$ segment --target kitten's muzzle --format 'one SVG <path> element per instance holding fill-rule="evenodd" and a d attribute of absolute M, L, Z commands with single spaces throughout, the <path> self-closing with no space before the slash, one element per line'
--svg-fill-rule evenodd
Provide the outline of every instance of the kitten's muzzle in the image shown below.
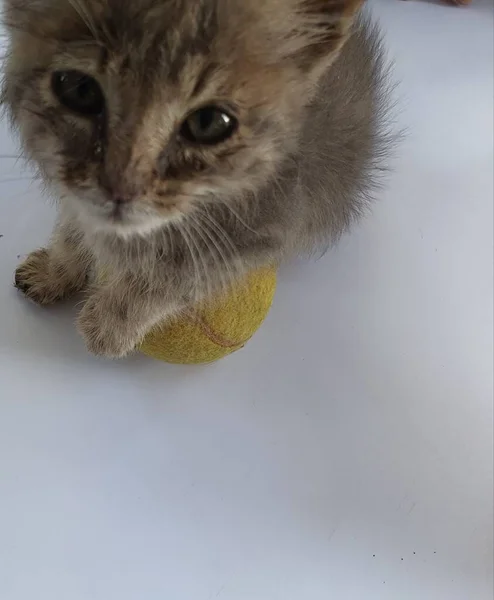
<path fill-rule="evenodd" d="M 119 207 L 130 203 L 142 194 L 144 186 L 138 183 L 135 177 L 129 177 L 129 175 L 120 175 L 104 173 L 99 177 L 99 183 L 100 187 L 110 201 Z"/>

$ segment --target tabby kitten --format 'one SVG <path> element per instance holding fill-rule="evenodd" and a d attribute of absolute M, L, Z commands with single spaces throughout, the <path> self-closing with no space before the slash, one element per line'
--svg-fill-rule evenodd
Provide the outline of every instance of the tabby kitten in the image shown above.
<path fill-rule="evenodd" d="M 383 130 L 386 83 L 378 34 L 365 18 L 357 17 L 361 0 L 6 0 L 4 20 L 10 42 L 4 80 L 3 101 L 22 140 L 23 150 L 58 200 L 59 217 L 50 245 L 32 253 L 16 271 L 15 285 L 34 301 L 46 305 L 84 289 L 88 294 L 76 324 L 91 353 L 119 358 L 131 352 L 152 326 L 221 290 L 253 268 L 280 262 L 289 254 L 332 243 L 363 210 L 385 154 L 387 138 Z"/>

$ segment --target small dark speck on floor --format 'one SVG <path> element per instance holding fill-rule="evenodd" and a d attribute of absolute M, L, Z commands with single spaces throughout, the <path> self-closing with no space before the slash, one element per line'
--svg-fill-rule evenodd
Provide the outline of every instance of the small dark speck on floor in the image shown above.
<path fill-rule="evenodd" d="M 416 555 L 416 552 L 413 552 L 414 555 Z"/>
<path fill-rule="evenodd" d="M 377 555 L 373 554 L 373 558 L 375 558 L 375 556 Z"/>
<path fill-rule="evenodd" d="M 5 236 L 2 234 L 0 234 L 0 238 L 3 238 Z"/>
<path fill-rule="evenodd" d="M 435 550 L 433 553 L 436 554 L 437 554 Z"/>

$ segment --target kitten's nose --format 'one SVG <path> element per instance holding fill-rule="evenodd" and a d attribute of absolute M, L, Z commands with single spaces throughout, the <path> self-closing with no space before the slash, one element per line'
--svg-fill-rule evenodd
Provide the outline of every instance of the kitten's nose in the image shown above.
<path fill-rule="evenodd" d="M 112 199 L 114 203 L 117 207 L 119 207 L 130 202 L 132 199 L 131 197 L 122 195 L 120 194 L 112 194 Z"/>
<path fill-rule="evenodd" d="M 100 175 L 99 183 L 107 198 L 109 200 L 116 206 L 122 206 L 133 201 L 138 194 L 138 186 L 133 182 L 122 181 L 122 176 L 119 181 L 114 177 L 110 177 L 108 173 L 105 172 Z"/>
<path fill-rule="evenodd" d="M 138 192 L 135 186 L 127 186 L 119 184 L 120 185 L 111 186 L 106 190 L 109 196 L 113 203 L 117 206 L 122 206 L 131 202 L 134 200 Z"/>

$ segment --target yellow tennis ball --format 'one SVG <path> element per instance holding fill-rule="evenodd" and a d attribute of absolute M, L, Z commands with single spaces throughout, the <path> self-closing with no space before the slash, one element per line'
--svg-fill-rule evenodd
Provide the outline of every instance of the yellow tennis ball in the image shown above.
<path fill-rule="evenodd" d="M 261 325 L 268 313 L 273 301 L 276 287 L 276 269 L 266 268 L 251 272 L 244 281 L 238 283 L 227 295 L 221 296 L 206 305 L 200 306 L 177 319 L 158 326 L 147 334 L 139 349 L 146 355 L 166 362 L 180 364 L 197 364 L 214 362 L 242 348 Z"/>

